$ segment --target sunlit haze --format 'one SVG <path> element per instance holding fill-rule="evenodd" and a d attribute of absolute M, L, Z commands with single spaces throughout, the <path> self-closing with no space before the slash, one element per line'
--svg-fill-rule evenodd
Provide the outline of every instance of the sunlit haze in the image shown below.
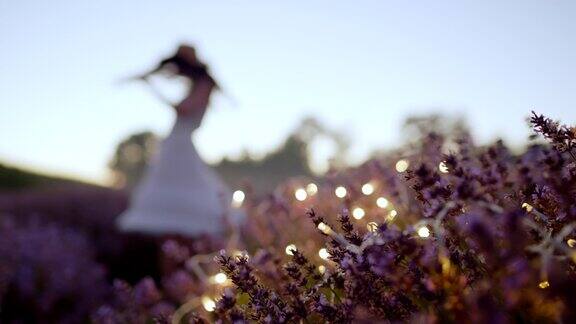
<path fill-rule="evenodd" d="M 576 42 L 576 1 L 482 1 L 478 2 L 446 1 L 292 1 L 283 3 L 267 1 L 0 1 L 0 138 L 0 161 L 99 182 L 106 182 L 107 165 L 118 141 L 133 133 L 149 129 L 166 136 L 174 113 L 155 99 L 142 84 L 119 82 L 124 78 L 148 69 L 182 42 L 192 43 L 237 104 L 221 96 L 215 98 L 212 109 L 194 139 L 200 153 L 207 161 L 214 162 L 225 156 L 238 156 L 244 149 L 260 154 L 278 146 L 305 116 L 313 116 L 329 127 L 343 131 L 351 140 L 351 162 L 360 161 L 375 149 L 395 146 L 402 138 L 401 125 L 406 116 L 431 112 L 442 112 L 450 116 L 464 116 L 480 141 L 489 141 L 500 135 L 511 144 L 520 145 L 526 141 L 528 130 L 523 121 L 532 109 L 567 122 L 576 122 Z"/>

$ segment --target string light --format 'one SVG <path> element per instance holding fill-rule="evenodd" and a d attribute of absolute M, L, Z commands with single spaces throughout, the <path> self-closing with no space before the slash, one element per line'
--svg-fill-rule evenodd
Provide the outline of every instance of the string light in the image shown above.
<path fill-rule="evenodd" d="M 443 173 L 448 173 L 449 171 L 448 166 L 447 166 L 445 161 L 441 161 L 443 162 L 440 162 L 438 167 L 440 172 Z"/>
<path fill-rule="evenodd" d="M 318 191 L 318 187 L 315 183 L 311 183 L 307 185 L 306 188 L 307 193 L 311 196 L 315 195 Z"/>
<path fill-rule="evenodd" d="M 545 281 L 541 281 L 538 285 L 539 288 L 544 289 L 548 288 L 550 285 L 548 280 L 543 280 Z"/>
<path fill-rule="evenodd" d="M 295 191 L 295 197 L 298 201 L 302 201 L 306 200 L 306 199 L 308 195 L 306 190 L 302 188 L 300 188 Z"/>
<path fill-rule="evenodd" d="M 398 160 L 395 166 L 397 172 L 401 173 L 406 171 L 407 170 L 409 166 L 409 162 L 407 160 L 403 159 L 399 160 Z"/>
<path fill-rule="evenodd" d="M 377 206 L 381 208 L 385 208 L 389 205 L 389 201 L 385 198 L 383 197 L 379 197 L 376 201 Z"/>
<path fill-rule="evenodd" d="M 215 283 L 220 284 L 224 284 L 227 280 L 227 275 L 221 272 L 214 275 L 213 280 Z"/>
<path fill-rule="evenodd" d="M 425 226 L 421 226 L 417 231 L 418 236 L 420 236 L 422 238 L 428 238 L 430 235 L 430 230 Z"/>
<path fill-rule="evenodd" d="M 325 234 L 328 235 L 332 232 L 332 230 L 329 226 L 322 222 L 320 222 L 317 226 L 317 228 Z"/>
<path fill-rule="evenodd" d="M 322 258 L 324 260 L 328 259 L 330 255 L 326 248 L 321 248 L 318 253 L 321 259 Z"/>
<path fill-rule="evenodd" d="M 532 207 L 531 205 L 527 203 L 524 203 L 521 205 L 522 209 L 526 210 L 526 212 L 532 212 L 533 209 L 533 205 Z"/>
<path fill-rule="evenodd" d="M 232 253 L 233 256 L 236 257 L 249 257 L 248 253 L 246 252 L 248 251 L 237 250 L 233 250 Z"/>
<path fill-rule="evenodd" d="M 391 210 L 388 215 L 387 214 L 386 220 L 390 222 L 391 221 L 397 216 L 397 211 L 395 210 Z"/>
<path fill-rule="evenodd" d="M 567 245 L 572 248 L 574 248 L 576 245 L 576 240 L 574 239 L 568 239 L 567 241 Z"/>
<path fill-rule="evenodd" d="M 373 232 L 375 232 L 378 228 L 378 224 L 375 222 L 369 222 L 367 225 L 367 227 L 368 231 Z"/>
<path fill-rule="evenodd" d="M 335 190 L 335 195 L 339 198 L 344 198 L 347 194 L 347 190 L 346 188 L 342 186 L 338 186 Z"/>
<path fill-rule="evenodd" d="M 353 209 L 352 214 L 353 217 L 358 220 L 362 219 L 365 215 L 365 213 L 364 209 L 360 208 L 361 207 L 357 207 Z"/>
<path fill-rule="evenodd" d="M 443 275 L 444 273 L 446 275 L 450 273 L 451 267 L 451 263 L 449 258 L 444 255 L 439 256 L 439 260 L 441 264 Z"/>
<path fill-rule="evenodd" d="M 361 190 L 364 195 L 371 195 L 374 191 L 374 187 L 371 183 L 367 183 L 362 186 Z"/>
<path fill-rule="evenodd" d="M 207 296 L 203 296 L 201 300 L 202 304 L 206 311 L 211 312 L 212 312 L 215 310 L 216 306 L 216 304 L 214 300 Z"/>
<path fill-rule="evenodd" d="M 324 274 L 326 270 L 326 269 L 324 265 L 320 265 L 319 267 L 318 265 L 318 271 L 322 274 Z"/>
<path fill-rule="evenodd" d="M 291 256 L 295 253 L 292 251 L 297 250 L 297 249 L 296 245 L 292 244 L 290 244 L 286 246 L 285 251 L 286 254 Z"/>
<path fill-rule="evenodd" d="M 232 197 L 233 199 L 232 205 L 237 208 L 241 206 L 242 206 L 243 203 L 245 199 L 245 194 L 243 191 L 239 190 L 238 190 L 234 192 Z"/>

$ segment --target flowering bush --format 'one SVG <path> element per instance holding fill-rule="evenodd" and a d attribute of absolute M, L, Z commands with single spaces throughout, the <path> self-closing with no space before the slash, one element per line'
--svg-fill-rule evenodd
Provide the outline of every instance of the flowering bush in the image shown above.
<path fill-rule="evenodd" d="M 241 228 L 231 227 L 223 237 L 180 238 L 158 239 L 161 258 L 146 277 L 118 271 L 117 259 L 130 260 L 131 268 L 144 269 L 149 261 L 122 254 L 122 247 L 136 242 L 111 231 L 112 221 L 124 204 L 122 198 L 103 195 L 87 210 L 80 201 L 67 205 L 64 219 L 57 217 L 60 203 L 48 203 L 50 219 L 60 225 L 38 226 L 32 222 L 6 223 L 0 230 L 0 321 L 85 321 L 88 312 L 95 323 L 202 322 L 240 323 L 247 322 L 279 323 L 364 322 L 571 322 L 576 320 L 576 299 L 571 297 L 576 288 L 576 235 L 574 231 L 576 216 L 576 130 L 534 113 L 529 120 L 536 133 L 549 142 L 532 142 L 523 153 L 511 152 L 501 140 L 487 146 L 476 146 L 466 128 L 434 126 L 435 122 L 415 119 L 416 132 L 410 136 L 412 141 L 396 151 L 388 152 L 358 167 L 339 172 L 332 172 L 319 181 L 302 178 L 288 179 L 273 192 L 260 198 L 247 187 L 234 194 L 233 207 L 244 209 L 248 216 Z M 35 212 L 24 203 L 12 208 L 18 216 Z M 104 279 L 104 268 L 110 269 L 107 283 Z"/>
<path fill-rule="evenodd" d="M 99 309 L 93 319 L 102 322 L 118 322 L 130 313 L 141 322 L 150 317 L 163 322 L 258 322 L 271 323 L 294 322 L 408 321 L 425 322 L 571 322 L 576 320 L 575 278 L 576 160 L 572 152 L 576 137 L 575 130 L 534 113 L 530 124 L 552 144 L 532 143 L 523 154 L 514 154 L 500 141 L 485 147 L 476 146 L 467 132 L 461 129 L 447 134 L 423 127 L 413 143 L 402 149 L 342 173 L 329 175 L 319 184 L 300 179 L 290 180 L 266 197 L 256 198 L 249 193 L 235 195 L 234 206 L 244 208 L 249 216 L 243 227 L 232 232 L 230 240 L 207 246 L 201 254 L 190 253 L 190 242 L 167 241 L 164 246 L 165 255 L 173 265 L 159 285 L 147 278 L 133 288 L 119 283 L 116 301 Z"/>
<path fill-rule="evenodd" d="M 85 236 L 74 230 L 55 225 L 43 225 L 32 223 L 25 226 L 19 226 L 5 219 L 0 226 L 0 302 L 1 307 L 0 320 L 7 322 L 44 322 L 75 323 L 85 321 L 88 313 L 103 302 L 109 293 L 104 267 L 93 260 L 94 252 Z"/>

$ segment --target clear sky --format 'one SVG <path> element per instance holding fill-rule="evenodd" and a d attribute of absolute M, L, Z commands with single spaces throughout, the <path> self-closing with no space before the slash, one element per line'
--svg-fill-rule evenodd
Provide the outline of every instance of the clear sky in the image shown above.
<path fill-rule="evenodd" d="M 528 133 L 523 120 L 532 108 L 568 122 L 576 122 L 576 2 L 572 0 L 464 1 L 233 1 L 155 1 L 138 0 L 60 1 L 0 0 L 0 160 L 97 181 L 105 181 L 107 163 L 117 143 L 130 133 L 150 129 L 165 136 L 172 122 L 172 113 L 138 84 L 118 84 L 119 79 L 150 67 L 184 41 L 196 44 L 202 57 L 211 64 L 214 73 L 240 104 L 234 108 L 218 97 L 202 128 L 194 137 L 202 157 L 213 162 L 225 155 L 237 155 L 245 148 L 262 153 L 278 145 L 304 116 L 316 116 L 328 126 L 344 130 L 352 139 L 352 157 L 358 161 L 374 149 L 390 146 L 401 139 L 400 127 L 402 119 L 411 114 L 433 111 L 464 115 L 478 137 L 485 142 L 501 136 L 511 143 L 522 144 Z"/>

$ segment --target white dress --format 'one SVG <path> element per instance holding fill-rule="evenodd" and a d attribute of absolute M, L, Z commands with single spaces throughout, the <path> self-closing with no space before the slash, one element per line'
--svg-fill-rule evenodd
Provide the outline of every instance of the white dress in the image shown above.
<path fill-rule="evenodd" d="M 142 232 L 150 234 L 172 234 L 195 235 L 203 233 L 214 234 L 223 232 L 226 216 L 234 224 L 242 217 L 240 212 L 231 208 L 231 193 L 223 182 L 214 171 L 201 160 L 191 140 L 191 133 L 199 127 L 200 119 L 192 117 L 178 117 L 169 136 L 162 142 L 158 153 L 140 184 L 133 193 L 129 209 L 118 218 L 118 225 L 121 230 L 132 232 Z"/>

